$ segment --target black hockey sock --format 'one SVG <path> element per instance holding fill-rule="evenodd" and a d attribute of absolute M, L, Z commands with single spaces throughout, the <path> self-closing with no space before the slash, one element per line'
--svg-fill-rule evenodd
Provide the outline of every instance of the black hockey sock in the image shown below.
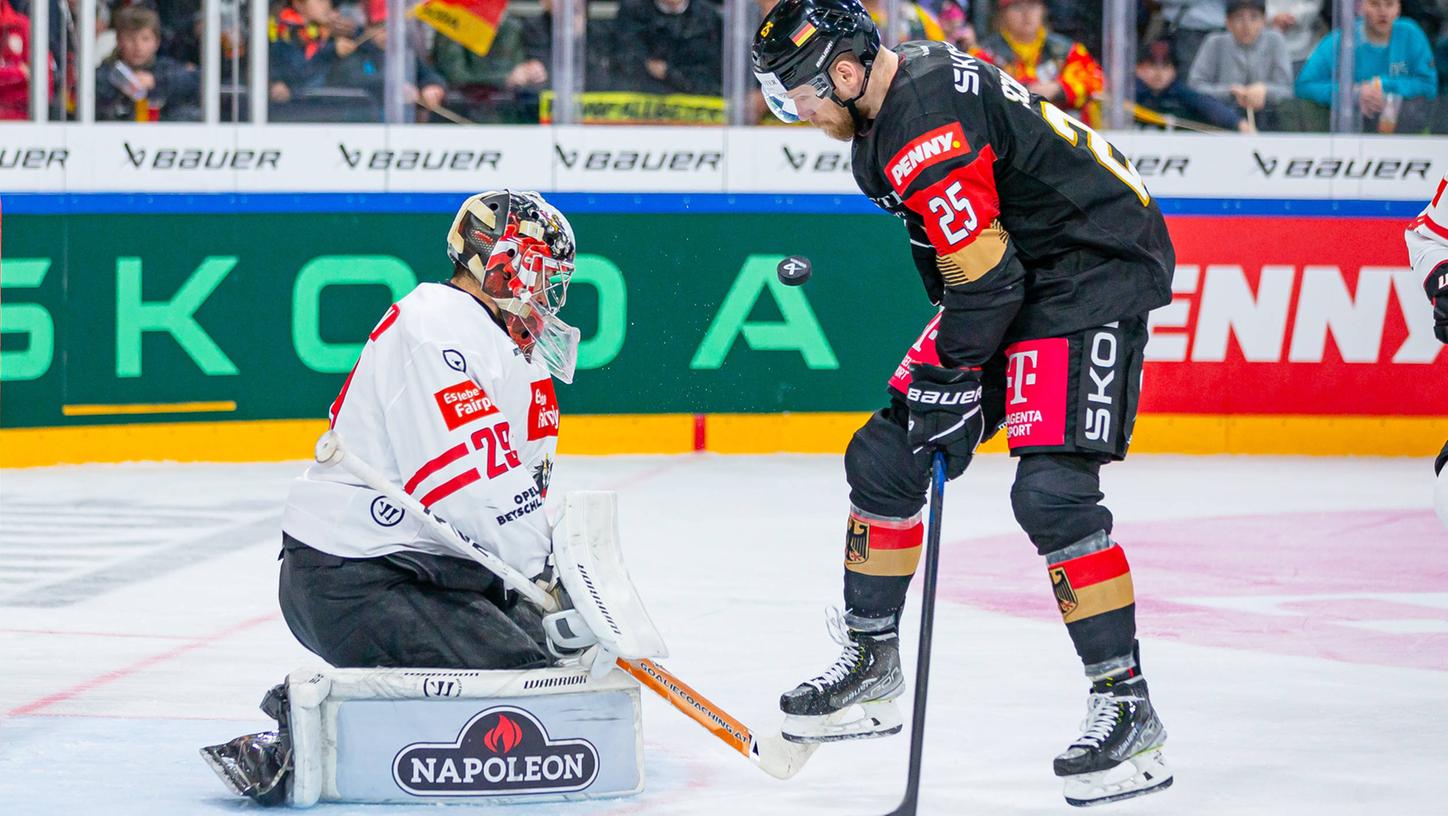
<path fill-rule="evenodd" d="M 1060 611 L 1079 656 L 1087 667 L 1133 655 L 1135 640 L 1134 591 L 1129 567 L 1122 549 L 1103 532 L 1098 532 L 1062 549 L 1047 555 L 1048 572 Z"/>
<path fill-rule="evenodd" d="M 852 507 L 847 527 L 845 558 L 844 594 L 847 626 L 853 630 L 877 633 L 895 630 L 909 584 L 919 562 L 923 537 L 923 524 L 919 515 L 906 519 L 878 517 Z"/>

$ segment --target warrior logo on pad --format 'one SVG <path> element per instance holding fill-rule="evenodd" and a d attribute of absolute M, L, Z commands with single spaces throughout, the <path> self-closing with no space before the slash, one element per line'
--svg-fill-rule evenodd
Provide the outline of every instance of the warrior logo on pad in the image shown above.
<path fill-rule="evenodd" d="M 470 422 L 499 411 L 494 402 L 479 385 L 470 381 L 464 381 L 435 392 L 434 397 L 448 430 L 454 430 Z"/>
<path fill-rule="evenodd" d="M 925 168 L 951 157 L 967 155 L 971 151 L 959 123 L 952 123 L 921 135 L 904 146 L 887 165 L 886 172 L 895 190 L 903 194 L 906 189 Z"/>

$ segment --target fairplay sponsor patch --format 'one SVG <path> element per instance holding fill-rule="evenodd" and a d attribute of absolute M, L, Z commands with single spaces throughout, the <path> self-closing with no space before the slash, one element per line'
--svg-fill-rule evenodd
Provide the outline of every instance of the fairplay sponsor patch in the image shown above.
<path fill-rule="evenodd" d="M 448 430 L 454 430 L 470 422 L 498 412 L 498 408 L 492 399 L 481 386 L 470 381 L 463 381 L 435 392 L 434 397 Z"/>

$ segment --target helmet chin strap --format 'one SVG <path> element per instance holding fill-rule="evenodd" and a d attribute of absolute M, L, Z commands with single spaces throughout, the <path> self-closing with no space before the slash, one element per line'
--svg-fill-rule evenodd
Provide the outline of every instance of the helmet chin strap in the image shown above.
<path fill-rule="evenodd" d="M 844 108 L 850 113 L 855 131 L 858 135 L 863 129 L 867 120 L 859 110 L 856 103 L 863 97 L 866 92 L 873 64 L 873 59 L 870 65 L 864 65 L 864 75 L 860 91 L 853 97 L 847 100 L 841 98 L 835 90 L 833 82 L 831 84 L 831 92 L 830 97 L 832 101 Z"/>

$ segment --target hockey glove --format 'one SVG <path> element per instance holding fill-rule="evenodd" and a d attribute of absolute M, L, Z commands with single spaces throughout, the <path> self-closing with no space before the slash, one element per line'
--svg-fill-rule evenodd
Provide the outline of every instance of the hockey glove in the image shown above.
<path fill-rule="evenodd" d="M 939 450 L 946 454 L 947 478 L 952 479 L 964 472 L 983 436 L 985 424 L 980 404 L 982 389 L 979 370 L 951 369 L 925 364 L 914 364 L 912 368 L 912 379 L 905 400 L 909 411 L 907 442 L 922 469 L 928 472 L 933 452 Z"/>
<path fill-rule="evenodd" d="M 1441 262 L 1430 272 L 1425 280 L 1425 291 L 1430 302 L 1434 306 L 1435 335 L 1439 341 L 1448 344 L 1448 261 Z"/>

